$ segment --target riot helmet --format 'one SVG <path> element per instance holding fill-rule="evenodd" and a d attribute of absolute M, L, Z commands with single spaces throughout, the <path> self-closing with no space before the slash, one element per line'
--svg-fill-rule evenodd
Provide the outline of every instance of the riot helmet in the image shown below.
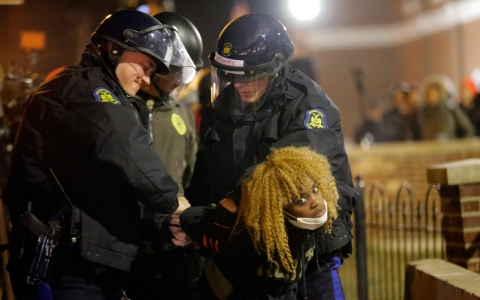
<path fill-rule="evenodd" d="M 212 67 L 212 101 L 214 108 L 232 109 L 239 112 L 256 110 L 261 106 L 272 84 L 273 80 L 284 66 L 292 55 L 294 50 L 294 46 L 284 25 L 276 19 L 266 14 L 252 13 L 240 17 L 227 24 L 219 35 L 216 48 L 209 56 Z M 238 88 L 242 83 L 251 87 L 250 91 L 242 92 Z M 265 90 L 265 80 L 269 81 Z M 224 90 L 230 91 L 222 96 Z M 250 95 L 250 100 L 243 97 Z M 255 94 L 258 94 L 258 99 L 255 99 Z"/>
<path fill-rule="evenodd" d="M 203 43 L 202 38 L 199 32 L 193 23 L 189 20 L 183 16 L 177 13 L 171 12 L 162 12 L 152 16 L 163 24 L 175 26 L 182 41 L 197 69 L 203 67 L 203 62 L 202 58 L 203 50 Z"/>
<path fill-rule="evenodd" d="M 113 70 L 115 70 L 119 59 L 125 49 L 133 51 L 139 51 L 151 57 L 156 61 L 157 65 L 156 73 L 165 74 L 170 72 L 169 67 L 174 55 L 174 49 L 178 54 L 185 53 L 187 57 L 188 55 L 183 44 L 172 26 L 164 25 L 154 18 L 142 12 L 135 10 L 121 10 L 113 13 L 105 18 L 91 35 L 92 44 L 99 52 L 107 66 Z M 109 42 L 114 43 L 110 50 L 105 49 L 105 42 Z"/>
<path fill-rule="evenodd" d="M 202 55 L 203 49 L 203 44 L 201 36 L 196 27 L 185 17 L 179 14 L 171 12 L 162 12 L 152 16 L 165 25 L 173 26 L 176 30 L 180 38 L 186 49 L 191 60 L 186 61 L 186 55 L 175 54 L 176 49 L 174 49 L 174 54 L 170 66 L 170 73 L 165 75 L 161 74 L 157 74 L 153 79 L 154 84 L 160 80 L 155 78 L 158 76 L 172 83 L 172 85 L 177 86 L 185 85 L 192 81 L 196 73 L 196 68 L 200 68 L 203 67 Z M 194 66 L 190 65 L 193 60 Z"/>

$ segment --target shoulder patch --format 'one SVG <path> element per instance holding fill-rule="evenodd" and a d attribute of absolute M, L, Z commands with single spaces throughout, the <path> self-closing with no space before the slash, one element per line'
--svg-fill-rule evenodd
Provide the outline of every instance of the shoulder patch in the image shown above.
<path fill-rule="evenodd" d="M 173 113 L 171 117 L 171 121 L 174 128 L 175 128 L 179 135 L 183 136 L 186 132 L 187 131 L 187 127 L 184 121 L 181 117 L 181 116 L 175 113 Z"/>
<path fill-rule="evenodd" d="M 305 116 L 305 118 L 303 123 L 305 128 L 307 129 L 324 128 L 328 128 L 328 126 L 326 120 L 326 116 L 324 112 L 318 108 L 316 108 L 306 111 Z"/>
<path fill-rule="evenodd" d="M 94 92 L 95 102 L 111 103 L 119 105 L 121 104 L 120 100 L 109 90 L 105 88 L 101 87 L 98 87 Z"/>

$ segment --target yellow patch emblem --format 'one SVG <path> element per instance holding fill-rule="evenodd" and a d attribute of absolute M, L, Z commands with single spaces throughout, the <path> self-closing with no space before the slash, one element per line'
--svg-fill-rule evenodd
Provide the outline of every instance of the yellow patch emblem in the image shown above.
<path fill-rule="evenodd" d="M 120 104 L 120 102 L 118 99 L 112 92 L 105 88 L 99 87 L 101 88 L 97 88 L 94 92 L 94 96 L 96 100 L 96 102 L 111 103 L 116 104 Z"/>
<path fill-rule="evenodd" d="M 307 111 L 305 117 L 304 123 L 303 123 L 305 128 L 309 129 L 322 128 L 328 128 L 328 126 L 326 122 L 326 116 L 323 111 L 317 108 L 315 108 Z"/>
<path fill-rule="evenodd" d="M 187 127 L 184 121 L 178 114 L 174 113 L 173 113 L 171 117 L 171 121 L 174 128 L 175 128 L 179 135 L 181 135 L 181 136 L 185 134 L 187 130 Z"/>
<path fill-rule="evenodd" d="M 224 46 L 223 51 L 223 55 L 228 56 L 231 54 L 231 50 L 232 46 L 230 43 L 225 43 Z"/>

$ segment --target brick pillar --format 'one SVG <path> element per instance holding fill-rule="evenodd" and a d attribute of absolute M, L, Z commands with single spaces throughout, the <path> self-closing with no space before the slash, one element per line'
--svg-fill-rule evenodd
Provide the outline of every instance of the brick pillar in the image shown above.
<path fill-rule="evenodd" d="M 446 255 L 448 261 L 468 269 L 475 272 L 480 273 L 480 159 L 469 159 L 454 162 L 432 165 L 427 168 L 427 179 L 430 184 L 440 184 L 441 209 L 443 216 L 442 228 L 446 239 Z"/>

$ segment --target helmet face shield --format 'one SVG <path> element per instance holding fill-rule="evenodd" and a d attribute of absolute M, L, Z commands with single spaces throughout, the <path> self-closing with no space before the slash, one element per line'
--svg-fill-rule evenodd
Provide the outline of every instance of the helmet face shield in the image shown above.
<path fill-rule="evenodd" d="M 265 14 L 251 13 L 242 16 L 228 23 L 220 33 L 215 50 L 209 57 L 212 68 L 212 104 L 215 109 L 227 109 L 228 111 L 243 112 L 255 111 L 260 108 L 265 100 L 274 80 L 293 54 L 294 46 L 283 24 L 274 18 Z"/>
<path fill-rule="evenodd" d="M 136 10 L 127 9 L 118 11 L 106 17 L 92 34 L 91 39 L 97 50 L 102 51 L 101 47 L 104 40 L 112 42 L 124 49 L 141 52 L 152 57 L 157 63 L 157 69 L 155 72 L 159 74 L 167 74 L 170 72 L 169 68 L 172 63 L 175 67 L 189 68 L 181 71 L 180 82 L 189 82 L 189 78 L 195 76 L 195 67 L 178 35 L 175 27 L 170 25 L 164 25 L 156 19 L 149 15 Z"/>
<path fill-rule="evenodd" d="M 155 72 L 163 76 L 161 77 L 179 86 L 190 83 L 195 78 L 196 70 L 195 65 L 190 57 L 174 27 L 169 25 L 161 25 L 164 30 L 167 34 L 161 37 L 163 41 L 167 42 L 171 47 L 171 52 L 169 52 L 165 59 L 169 67 L 169 72 Z"/>
<path fill-rule="evenodd" d="M 185 85 L 191 82 L 194 78 L 196 74 L 196 72 L 195 68 L 189 67 L 181 67 L 171 64 L 170 67 L 170 72 L 167 74 L 159 74 L 155 76 L 154 75 L 154 80 L 158 80 L 157 77 L 163 78 L 163 79 L 168 81 L 177 86 L 180 86 Z"/>
<path fill-rule="evenodd" d="M 195 72 L 189 72 L 192 74 L 187 78 L 183 72 L 191 70 L 191 68 L 179 68 L 170 64 L 170 74 L 158 74 L 154 73 L 152 77 L 152 82 L 159 92 L 161 92 L 169 94 L 174 91 L 177 87 L 184 86 L 190 82 L 195 76 Z"/>
<path fill-rule="evenodd" d="M 173 26 L 165 25 L 159 25 L 145 29 L 140 32 L 129 29 L 125 30 L 124 35 L 127 39 L 126 44 L 131 45 L 139 51 L 149 54 L 157 58 L 161 56 L 170 70 L 157 69 L 156 73 L 161 74 L 167 74 L 166 79 L 180 85 L 184 85 L 190 82 L 194 77 L 196 73 L 195 66 Z"/>
<path fill-rule="evenodd" d="M 179 36 L 176 30 L 173 26 L 165 25 L 168 27 L 173 29 L 169 31 L 173 50 L 171 58 L 169 67 L 170 71 L 164 78 L 170 81 L 174 82 L 178 85 L 183 85 L 187 84 L 191 82 L 195 76 L 196 72 L 196 68 Z"/>
<path fill-rule="evenodd" d="M 139 32 L 131 29 L 124 30 L 124 35 L 126 39 L 125 43 L 136 50 L 156 58 L 158 65 L 158 61 L 165 64 L 166 68 L 173 55 L 173 45 L 171 39 L 169 38 L 167 30 L 164 29 L 164 26 L 161 25 L 148 28 Z M 157 72 L 163 74 L 168 73 L 168 69 L 157 66 Z"/>
<path fill-rule="evenodd" d="M 203 51 L 203 45 L 202 38 L 199 32 L 193 23 L 189 20 L 183 16 L 177 13 L 164 11 L 153 16 L 155 18 L 163 24 L 172 25 L 176 27 L 181 40 L 188 52 L 197 69 L 203 67 L 202 55 Z"/>
<path fill-rule="evenodd" d="M 261 77 L 270 77 L 275 75 L 279 71 L 282 66 L 282 62 L 276 57 L 270 62 L 263 64 L 249 67 L 244 65 L 244 61 L 226 58 L 222 56 L 216 52 L 215 52 L 210 55 L 212 66 L 216 67 L 217 71 L 217 75 L 226 81 L 231 82 L 246 82 L 254 80 Z"/>
<path fill-rule="evenodd" d="M 212 66 L 212 73 L 211 71 L 212 81 L 211 91 L 212 97 L 212 106 L 216 110 L 236 115 L 240 115 L 258 110 L 263 105 L 265 97 L 273 77 L 257 76 L 247 77 L 243 75 L 237 74 L 226 76 L 223 75 L 225 71 Z"/>

